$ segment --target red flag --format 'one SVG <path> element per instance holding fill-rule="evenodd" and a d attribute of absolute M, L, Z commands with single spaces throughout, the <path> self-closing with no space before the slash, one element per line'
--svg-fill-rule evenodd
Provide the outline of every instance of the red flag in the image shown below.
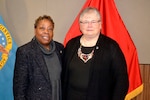
<path fill-rule="evenodd" d="M 138 59 L 136 48 L 125 26 L 119 14 L 115 5 L 114 0 L 87 0 L 85 4 L 84 5 L 81 10 L 87 7 L 95 7 L 100 11 L 102 18 L 102 33 L 111 38 L 115 40 L 119 45 L 123 52 L 124 53 L 127 64 L 128 70 L 129 82 L 129 86 L 128 93 L 126 96 L 125 100 L 129 100 L 133 98 L 143 91 L 143 85 L 140 73 L 140 71 Z M 78 21 L 79 15 L 78 15 L 75 20 L 70 29 L 66 35 L 64 42 L 64 45 L 72 38 L 77 36 L 81 34 L 80 30 L 79 29 L 79 25 Z"/>

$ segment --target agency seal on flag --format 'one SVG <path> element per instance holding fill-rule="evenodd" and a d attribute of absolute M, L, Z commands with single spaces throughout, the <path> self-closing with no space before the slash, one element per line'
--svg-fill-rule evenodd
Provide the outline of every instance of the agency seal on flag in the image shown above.
<path fill-rule="evenodd" d="M 0 25 L 0 70 L 1 70 L 7 61 L 9 53 L 9 52 L 12 48 L 12 38 L 9 32 L 5 26 L 1 24 Z"/>

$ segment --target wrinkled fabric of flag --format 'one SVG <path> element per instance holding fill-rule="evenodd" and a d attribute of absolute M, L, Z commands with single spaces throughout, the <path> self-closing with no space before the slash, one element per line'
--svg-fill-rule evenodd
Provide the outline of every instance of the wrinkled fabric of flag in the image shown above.
<path fill-rule="evenodd" d="M 3 21 L 2 16 L 0 16 L 0 100 L 14 100 L 13 95 L 13 75 L 14 69 L 15 59 L 17 47 L 17 45 L 14 41 L 14 40 L 11 35 L 9 31 L 8 30 L 7 26 L 5 24 L 4 19 Z"/>

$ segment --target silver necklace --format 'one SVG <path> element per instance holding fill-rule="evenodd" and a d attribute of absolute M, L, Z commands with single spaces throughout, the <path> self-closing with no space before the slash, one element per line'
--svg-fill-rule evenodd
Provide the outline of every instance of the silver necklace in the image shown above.
<path fill-rule="evenodd" d="M 94 49 L 90 52 L 92 53 L 87 54 L 83 53 L 81 49 L 82 48 L 81 44 L 78 50 L 78 56 L 82 61 L 83 59 L 84 64 L 85 63 L 92 58 L 94 53 Z"/>

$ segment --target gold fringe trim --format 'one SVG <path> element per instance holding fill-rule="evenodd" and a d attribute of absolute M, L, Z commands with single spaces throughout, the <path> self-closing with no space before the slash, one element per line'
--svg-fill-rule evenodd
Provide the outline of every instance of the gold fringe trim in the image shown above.
<path fill-rule="evenodd" d="M 126 95 L 125 100 L 131 100 L 132 99 L 141 93 L 143 90 L 144 85 L 142 83 L 140 86 Z"/>

